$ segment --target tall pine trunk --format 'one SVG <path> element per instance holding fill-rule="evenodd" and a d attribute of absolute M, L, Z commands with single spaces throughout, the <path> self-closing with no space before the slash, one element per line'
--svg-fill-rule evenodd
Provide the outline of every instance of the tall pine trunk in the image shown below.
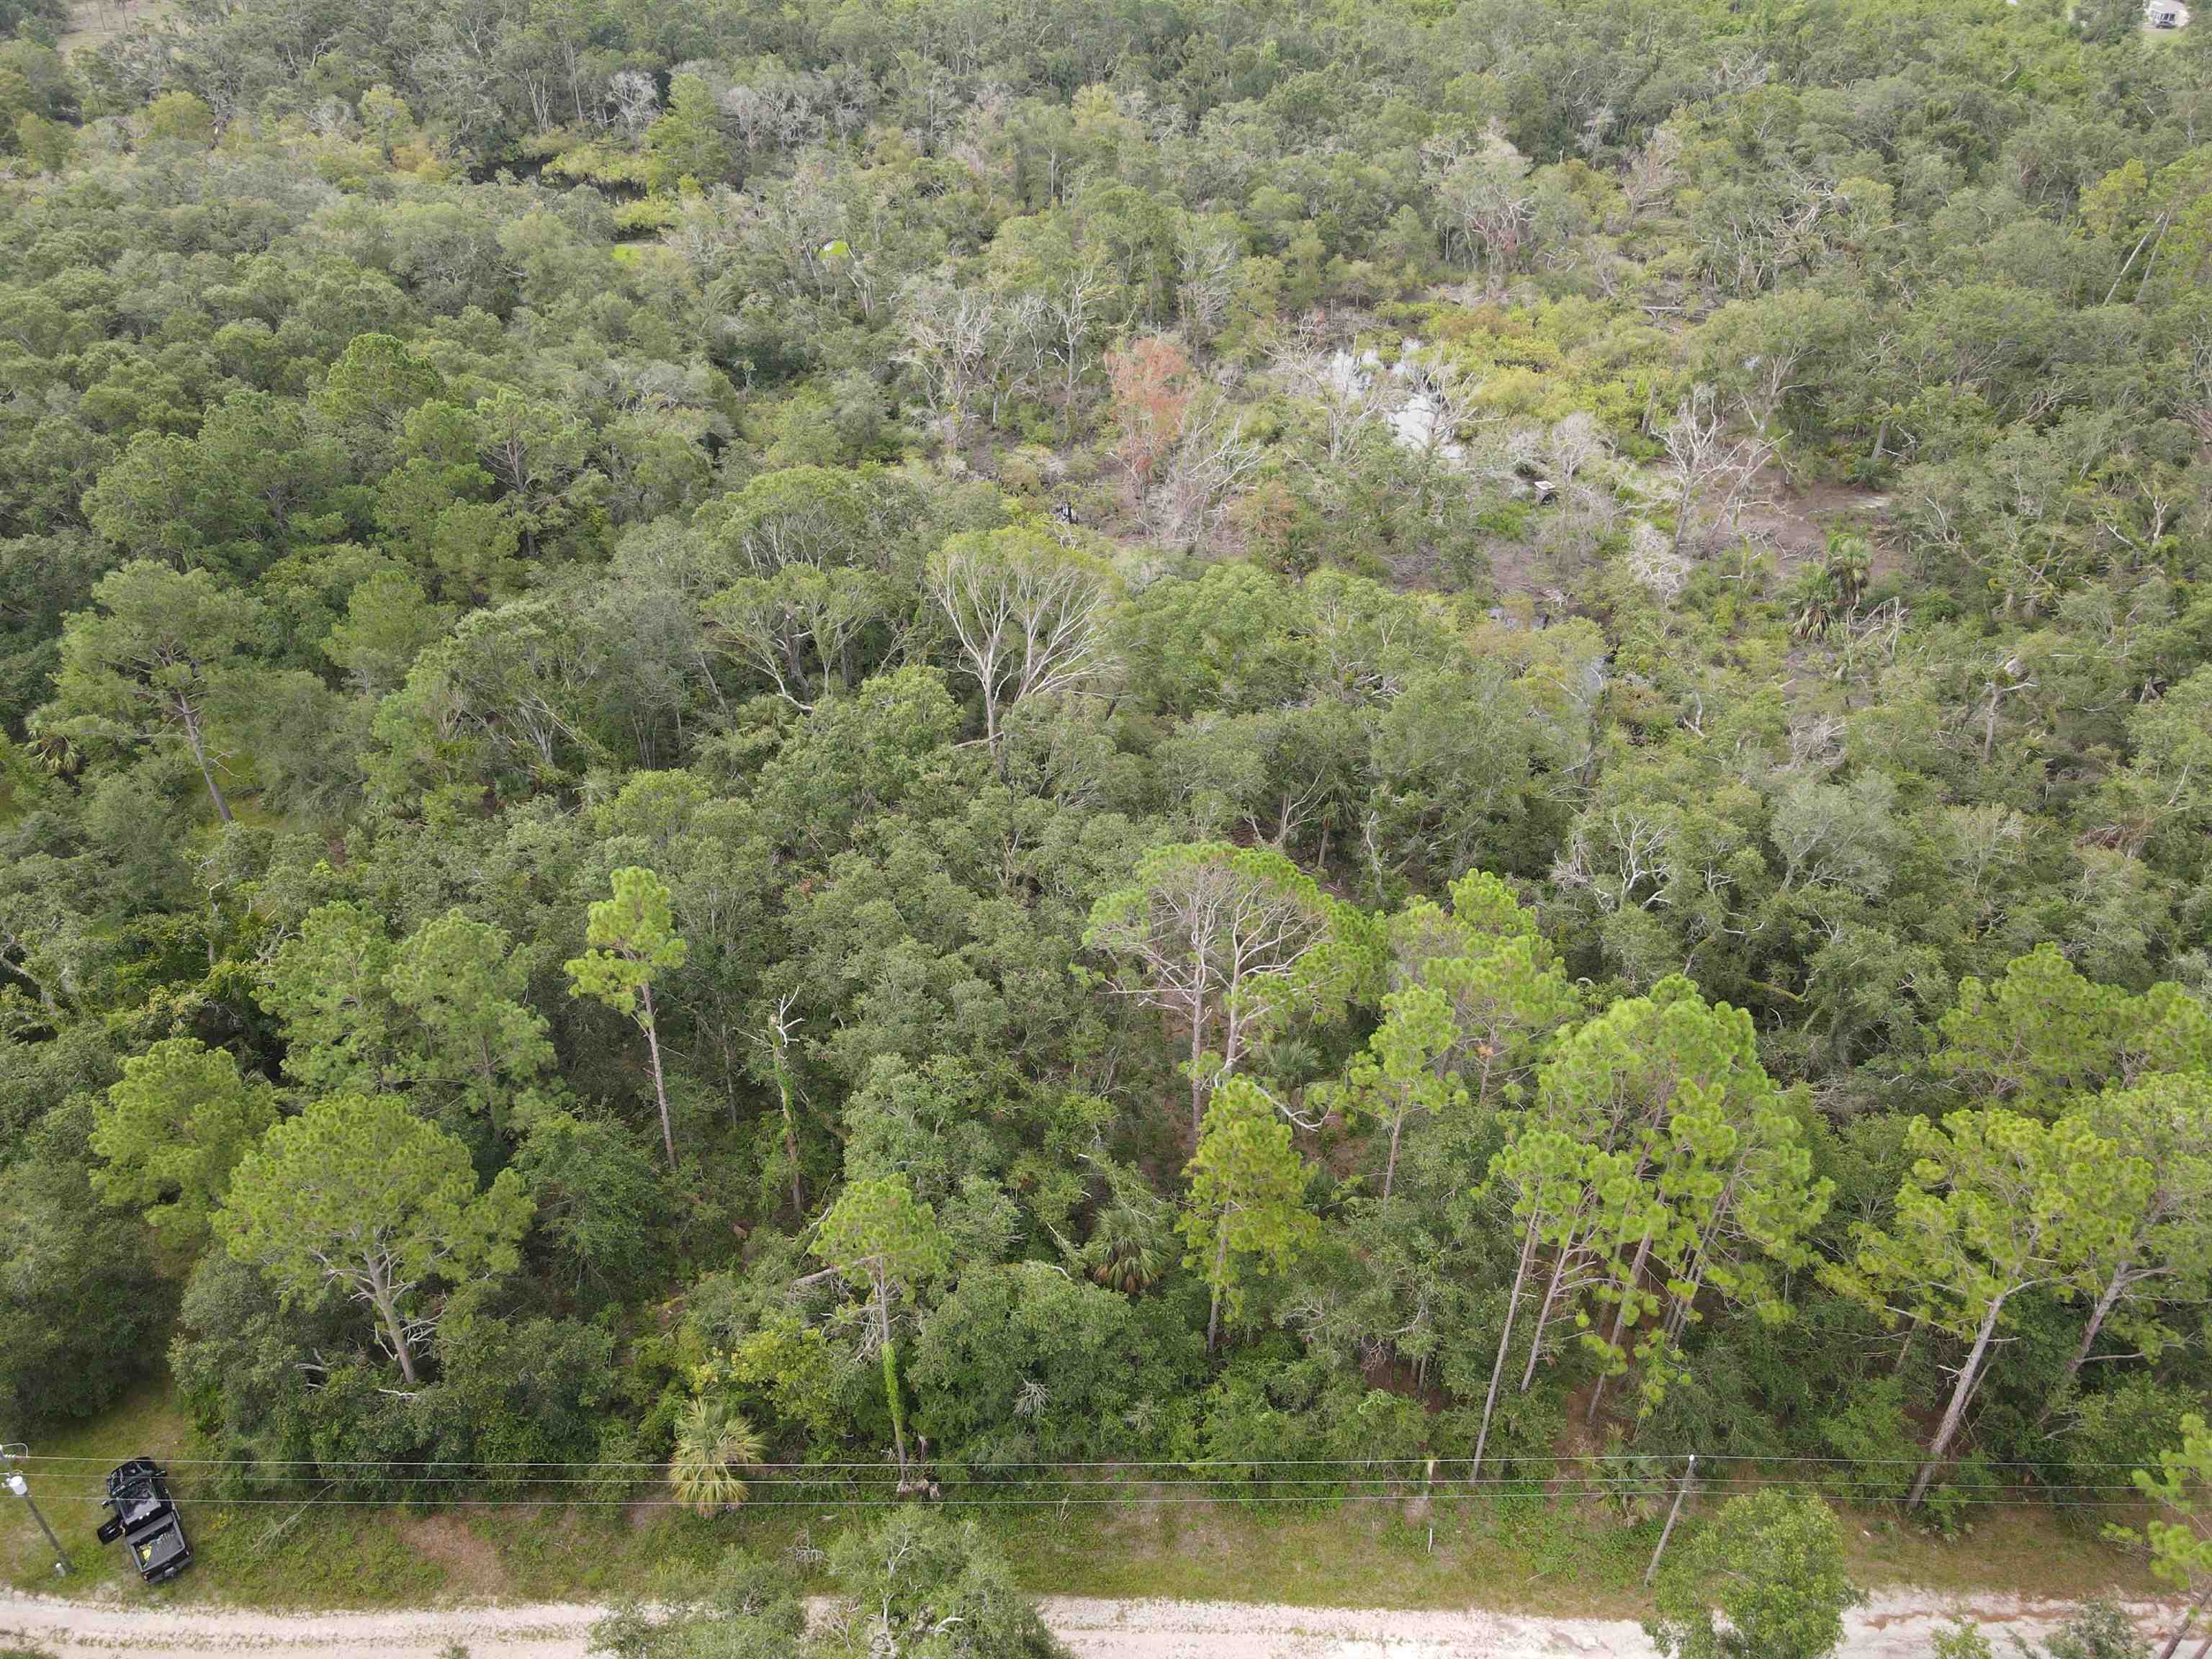
<path fill-rule="evenodd" d="M 779 1093 L 783 1129 L 783 1144 L 786 1155 L 795 1218 L 803 1223 L 805 1214 L 802 1185 L 800 1159 L 796 1139 L 792 1086 L 786 1057 L 780 1042 L 773 1053 L 773 1065 Z"/>
<path fill-rule="evenodd" d="M 1531 1352 L 1520 1382 L 1519 1392 L 1526 1394 L 1533 1384 L 1534 1372 L 1540 1352 L 1543 1336 L 1556 1303 L 1571 1252 L 1566 1247 L 1563 1246 L 1540 1311 L 1539 1321 L 1532 1341 Z"/>
<path fill-rule="evenodd" d="M 1204 993 L 1202 989 L 1194 991 L 1191 1000 L 1191 1038 L 1189 1060 L 1190 1073 L 1192 1146 L 1195 1149 L 1201 1133 L 1206 1091 L 1202 1070 L 1206 1028 Z M 1204 958 L 1201 953 L 1198 960 L 1200 975 L 1204 973 Z"/>
<path fill-rule="evenodd" d="M 206 751 L 198 709 L 188 702 L 180 702 L 178 705 L 188 744 L 201 771 L 212 803 L 221 822 L 228 825 L 234 821 L 233 813 L 220 787 Z"/>
<path fill-rule="evenodd" d="M 1520 1255 L 1480 1419 L 1477 1443 L 1468 1475 L 1471 1483 L 1480 1474 L 1489 1428 L 1505 1365 L 1514 1323 L 1524 1283 L 1534 1258 L 1538 1233 L 1539 1212 L 1532 1213 Z"/>
<path fill-rule="evenodd" d="M 1405 1113 L 1402 1108 L 1393 1120 L 1386 1166 L 1385 1178 L 1381 1195 L 1382 1200 L 1387 1203 L 1391 1195 L 1394 1183 L 1395 1165 L 1398 1159 L 1401 1133 L 1405 1121 Z"/>
<path fill-rule="evenodd" d="M 1978 1378 L 2006 1297 L 2002 1295 L 1991 1300 L 1967 1358 L 1958 1375 L 1954 1389 L 1928 1454 L 1917 1475 L 1907 1500 L 1907 1509 L 1917 1508 L 1922 1501 L 1960 1425 L 1968 1400 Z"/>
<path fill-rule="evenodd" d="M 412 1388 L 419 1382 L 403 1323 L 398 1315 L 395 1304 L 389 1291 L 380 1290 L 374 1295 L 375 1306 L 384 1322 L 393 1347 L 394 1354 L 405 1382 Z"/>
<path fill-rule="evenodd" d="M 650 981 L 641 986 L 643 1018 L 641 1024 L 648 1043 L 649 1054 L 665 1151 L 670 1170 L 672 1173 L 677 1166 L 677 1158 L 673 1144 L 672 1123 L 662 1064 L 657 1040 L 657 1025 Z"/>
<path fill-rule="evenodd" d="M 894 1431 L 899 1492 L 903 1494 L 908 1485 L 908 1462 L 904 1430 L 903 1410 L 889 1314 L 889 1284 L 879 1267 L 873 1275 L 874 1298 L 886 1399 Z"/>
<path fill-rule="evenodd" d="M 1210 1280 L 1211 1296 L 1206 1349 L 1209 1354 L 1215 1352 L 1218 1347 L 1221 1301 L 1221 1285 L 1224 1279 L 1227 1243 L 1224 1217 L 1217 1218 L 1217 1247 L 1212 1273 Z"/>
<path fill-rule="evenodd" d="M 2116 1268 L 2094 1309 L 2078 1346 L 2063 1373 L 2060 1387 L 2061 1393 L 2070 1386 L 2087 1361 L 2102 1327 L 2125 1287 L 2129 1264 L 2124 1262 Z"/>
<path fill-rule="evenodd" d="M 784 1092 L 782 1109 L 784 1133 L 783 1138 L 789 1174 L 795 1218 L 804 1221 L 805 1212 L 802 1185 L 800 1160 L 795 1137 L 795 1128 L 787 1088 Z"/>
<path fill-rule="evenodd" d="M 2212 1586 L 2209 1586 L 2185 1611 L 2172 1636 L 2160 1651 L 2159 1659 L 2172 1659 L 2197 1617 L 2212 1597 Z M 2212 1649 L 2212 1637 L 2209 1637 L 2197 1650 L 2197 1659 L 2203 1659 L 2208 1650 Z"/>
<path fill-rule="evenodd" d="M 1638 1251 L 1626 1279 L 1607 1346 L 1615 1352 L 1619 1352 L 1632 1301 L 1651 1248 L 1656 1221 L 1640 1241 Z M 1587 1424 L 1595 1425 L 1610 1372 L 1601 1374 L 1595 1385 L 1586 1418 Z"/>

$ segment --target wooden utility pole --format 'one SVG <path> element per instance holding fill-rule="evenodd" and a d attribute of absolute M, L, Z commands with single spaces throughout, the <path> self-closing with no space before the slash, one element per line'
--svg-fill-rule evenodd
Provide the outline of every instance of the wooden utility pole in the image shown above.
<path fill-rule="evenodd" d="M 39 1528 L 53 1551 L 56 1576 L 66 1577 L 69 1571 L 68 1559 L 61 1544 L 30 1495 L 27 1481 L 20 1473 L 10 1470 L 5 1477 L 5 1484 L 11 1492 L 23 1499 Z"/>
<path fill-rule="evenodd" d="M 1693 1480 L 1696 1457 L 1693 1453 L 1689 1457 L 1682 1480 L 1675 1496 L 1654 1553 L 1643 1581 L 1646 1587 L 1650 1586 L 1656 1575 Z"/>

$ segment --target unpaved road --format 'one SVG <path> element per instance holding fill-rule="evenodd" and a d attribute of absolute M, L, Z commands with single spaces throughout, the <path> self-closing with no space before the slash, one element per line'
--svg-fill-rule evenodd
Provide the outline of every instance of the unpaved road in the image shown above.
<path fill-rule="evenodd" d="M 1653 1651 L 1637 1624 L 1623 1620 L 1539 1619 L 1465 1611 L 1322 1610 L 1265 1605 L 1048 1598 L 1042 1604 L 1048 1621 L 1082 1659 L 1537 1659 L 1540 1656 L 1604 1656 L 1606 1659 L 1649 1659 Z M 0 1642 L 11 1638 L 58 1656 L 128 1654 L 140 1659 L 228 1654 L 271 1659 L 433 1659 L 457 1642 L 475 1659 L 583 1659 L 595 1607 L 569 1604 L 482 1606 L 398 1613 L 287 1614 L 194 1607 L 174 1609 L 0 1594 Z M 1909 1593 L 1884 1593 L 1852 1617 L 1844 1659 L 1922 1659 L 1953 1608 Z M 2031 1639 L 2048 1632 L 2067 1613 L 2064 1605 L 1977 1596 L 1966 1609 L 1982 1625 L 2002 1625 Z M 2136 1609 L 2149 1629 L 2163 1613 L 2147 1605 Z"/>

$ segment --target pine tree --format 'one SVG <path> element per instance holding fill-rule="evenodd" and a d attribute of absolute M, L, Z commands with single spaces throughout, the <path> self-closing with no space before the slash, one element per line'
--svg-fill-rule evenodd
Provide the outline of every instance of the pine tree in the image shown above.
<path fill-rule="evenodd" d="M 415 1115 L 394 1096 L 340 1095 L 317 1101 L 303 1115 L 277 1125 L 237 1170 L 216 1224 L 234 1258 L 258 1265 L 289 1300 L 303 1299 L 333 1286 L 373 1310 L 378 1338 L 411 1387 L 420 1381 L 415 1357 L 437 1322 L 429 1303 L 432 1282 L 459 1285 L 511 1272 L 519 1263 L 518 1243 L 532 1210 L 517 1173 L 505 1170 L 481 1193 L 465 1146 Z"/>
<path fill-rule="evenodd" d="M 653 994 L 654 981 L 663 973 L 680 969 L 688 958 L 687 943 L 674 932 L 671 893 L 649 868 L 629 866 L 612 872 L 613 897 L 591 905 L 585 954 L 566 963 L 573 995 L 591 997 L 633 1019 L 647 1039 L 665 1157 L 672 1171 L 677 1160 Z"/>
<path fill-rule="evenodd" d="M 1307 1170 L 1292 1146 L 1290 1128 L 1261 1087 L 1247 1077 L 1225 1079 L 1207 1107 L 1197 1151 L 1190 1163 L 1191 1186 L 1179 1224 L 1188 1247 L 1184 1265 L 1203 1268 L 1210 1292 L 1207 1343 L 1209 1352 L 1217 1349 L 1224 1312 L 1232 1322 L 1241 1315 L 1249 1279 L 1284 1272 L 1319 1237 L 1319 1221 L 1304 1206 Z"/>

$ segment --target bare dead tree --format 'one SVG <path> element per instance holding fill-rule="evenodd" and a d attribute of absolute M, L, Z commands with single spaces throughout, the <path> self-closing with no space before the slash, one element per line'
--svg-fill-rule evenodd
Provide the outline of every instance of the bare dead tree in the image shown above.
<path fill-rule="evenodd" d="M 608 83 L 609 97 L 617 119 L 627 137 L 635 139 L 659 113 L 659 93 L 653 76 L 641 71 L 625 69 L 612 74 Z"/>
<path fill-rule="evenodd" d="M 766 1044 L 781 1102 L 784 1143 L 795 1218 L 804 1220 L 805 1213 L 799 1155 L 796 1139 L 795 1084 L 790 1060 L 799 1022 L 790 1016 L 798 998 L 796 991 L 783 994 L 766 1019 Z"/>
<path fill-rule="evenodd" d="M 1109 668 L 1101 620 L 1109 590 L 1102 574 L 1091 564 L 1042 538 L 1010 531 L 990 536 L 955 536 L 930 560 L 926 577 L 928 591 L 951 626 L 963 666 L 980 688 L 988 746 L 1004 775 L 1006 716 L 1024 699 L 1077 691 L 1094 684 Z"/>
<path fill-rule="evenodd" d="M 982 378 L 990 395 L 990 424 L 999 426 L 1006 400 L 1034 388 L 1039 383 L 1048 349 L 1045 310 L 1042 297 L 1031 292 L 993 290 L 984 336 Z"/>
<path fill-rule="evenodd" d="M 1103 303 L 1111 292 L 1112 282 L 1102 260 L 1095 254 L 1086 254 L 1050 282 L 1042 297 L 1049 354 L 1060 368 L 1063 432 L 1072 435 L 1079 383 L 1089 348 L 1102 320 Z"/>
<path fill-rule="evenodd" d="M 1173 546 L 1194 546 L 1218 517 L 1240 483 L 1258 467 L 1264 453 L 1261 445 L 1246 435 L 1244 415 L 1231 407 L 1225 398 L 1209 387 L 1193 398 L 1182 413 L 1181 433 L 1144 501 L 1146 522 L 1157 540 Z"/>
<path fill-rule="evenodd" d="M 1347 350 L 1329 348 L 1314 330 L 1308 330 L 1277 348 L 1271 357 L 1270 370 L 1291 394 L 1314 405 L 1321 417 L 1325 453 L 1331 464 L 1342 463 L 1362 435 L 1404 404 L 1406 382 L 1383 371 L 1379 362 L 1363 362 Z"/>
<path fill-rule="evenodd" d="M 1699 550 L 1709 544 L 1713 532 L 1723 526 L 1733 528 L 1758 473 L 1775 452 L 1773 441 L 1757 435 L 1731 440 L 1711 386 L 1699 383 L 1681 400 L 1674 416 L 1659 434 L 1667 454 L 1665 471 L 1675 523 L 1672 548 L 1679 553 L 1695 532 Z"/>
<path fill-rule="evenodd" d="M 933 417 L 945 425 L 949 442 L 957 447 L 964 440 L 972 398 L 987 367 L 996 302 L 988 291 L 940 276 L 911 279 L 900 292 L 899 317 L 907 343 L 894 359 L 915 370 Z"/>
<path fill-rule="evenodd" d="M 1620 180 L 1629 221 L 1632 223 L 1671 198 L 1677 184 L 1682 150 L 1681 141 L 1671 126 L 1661 126 L 1632 156 Z"/>
<path fill-rule="evenodd" d="M 1196 1144 L 1209 1089 L 1218 1078 L 1234 1073 L 1274 1010 L 1266 992 L 1284 987 L 1332 933 L 1331 913 L 1310 883 L 1283 878 L 1295 869 L 1273 853 L 1194 847 L 1161 849 L 1138 868 L 1139 885 L 1101 902 L 1085 940 L 1117 960 L 1115 988 L 1182 1022 L 1188 1027 L 1192 1140 Z"/>
<path fill-rule="evenodd" d="M 1577 823 L 1570 835 L 1568 846 L 1554 861 L 1551 878 L 1561 887 L 1588 891 L 1601 912 L 1609 915 L 1632 908 L 1650 909 L 1665 904 L 1667 890 L 1678 873 L 1672 827 L 1658 814 L 1626 806 L 1612 808 L 1595 823 Z"/>
<path fill-rule="evenodd" d="M 1176 301 L 1184 331 L 1194 345 L 1201 347 L 1214 340 L 1225 323 L 1235 295 L 1238 250 L 1230 237 L 1188 219 L 1178 230 Z"/>

